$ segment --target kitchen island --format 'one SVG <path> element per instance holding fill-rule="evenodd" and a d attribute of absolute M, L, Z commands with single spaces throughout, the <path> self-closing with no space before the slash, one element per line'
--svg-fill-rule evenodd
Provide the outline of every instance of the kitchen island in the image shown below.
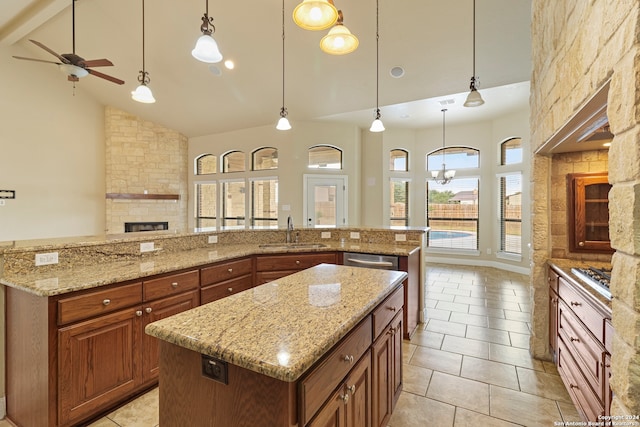
<path fill-rule="evenodd" d="M 164 426 L 282 426 L 327 425 L 328 420 L 335 420 L 336 425 L 385 425 L 401 389 L 402 336 L 401 331 L 403 293 L 402 283 L 407 273 L 334 265 L 322 264 L 303 271 L 147 325 L 145 332 L 160 340 L 160 424 Z"/>

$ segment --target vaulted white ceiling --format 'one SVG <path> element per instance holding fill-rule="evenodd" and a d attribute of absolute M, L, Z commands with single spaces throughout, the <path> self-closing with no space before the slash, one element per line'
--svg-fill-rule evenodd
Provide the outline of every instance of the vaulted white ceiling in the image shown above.
<path fill-rule="evenodd" d="M 209 13 L 214 19 L 215 37 L 225 58 L 235 61 L 236 68 L 228 71 L 221 63 L 212 66 L 196 61 L 190 54 L 198 35 L 206 0 L 146 0 L 146 67 L 151 79 L 150 85 L 157 100 L 156 104 L 140 104 L 131 100 L 130 93 L 137 85 L 137 75 L 142 66 L 142 0 L 77 0 L 76 5 L 76 53 L 87 59 L 109 58 L 115 66 L 97 69 L 126 81 L 122 87 L 90 75 L 77 82 L 76 95 L 93 96 L 102 102 L 172 128 L 188 136 L 196 136 L 276 123 L 282 103 L 282 2 L 278 0 L 209 1 Z M 441 123 L 442 101 L 448 109 L 447 123 L 488 119 L 528 105 L 531 64 L 530 32 L 531 0 L 476 0 L 476 72 L 486 104 L 476 108 L 462 108 L 472 73 L 473 0 L 380 0 L 380 103 L 383 120 L 388 128 L 417 128 Z M 347 56 L 332 56 L 319 51 L 319 41 L 327 31 L 313 32 L 300 29 L 292 22 L 291 13 L 300 0 L 285 0 L 285 102 L 293 127 L 296 120 L 339 120 L 369 127 L 376 104 L 376 0 L 334 0 L 337 8 L 343 11 L 345 25 L 361 40 L 358 49 Z M 0 4 L 0 43 L 13 45 L 19 55 L 55 61 L 53 56 L 27 41 L 34 38 L 60 54 L 72 52 L 71 0 L 3 0 Z M 59 84 L 69 86 L 69 96 L 73 96 L 73 86 L 54 65 L 21 60 L 20 67 L 39 67 L 44 72 L 60 74 Z M 396 65 L 406 70 L 402 78 L 393 78 L 389 71 Z M 33 88 L 46 94 L 47 87 L 34 81 Z M 2 62 L 19 60 L 3 57 Z"/>

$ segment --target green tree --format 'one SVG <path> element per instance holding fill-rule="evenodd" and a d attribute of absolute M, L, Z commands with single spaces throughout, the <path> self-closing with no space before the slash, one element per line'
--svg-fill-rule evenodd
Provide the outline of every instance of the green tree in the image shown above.
<path fill-rule="evenodd" d="M 428 202 L 433 204 L 448 203 L 451 198 L 455 195 L 452 191 L 448 190 L 444 191 L 433 190 L 429 190 L 428 198 Z"/>

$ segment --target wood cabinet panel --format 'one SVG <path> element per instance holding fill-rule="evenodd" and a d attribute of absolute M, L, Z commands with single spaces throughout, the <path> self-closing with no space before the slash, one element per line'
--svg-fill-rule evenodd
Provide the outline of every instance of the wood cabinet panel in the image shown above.
<path fill-rule="evenodd" d="M 201 286 L 205 286 L 245 275 L 252 274 L 253 270 L 253 262 L 251 258 L 246 258 L 240 260 L 230 261 L 207 267 L 201 269 Z"/>
<path fill-rule="evenodd" d="M 346 411 L 346 407 L 344 401 L 344 391 L 341 387 L 333 393 L 325 405 L 311 422 L 307 424 L 307 427 L 345 427 L 346 421 L 345 413 Z"/>
<path fill-rule="evenodd" d="M 377 427 L 385 427 L 391 415 L 402 390 L 402 347 L 403 335 L 402 331 L 403 313 L 399 311 L 372 346 L 372 426 Z"/>
<path fill-rule="evenodd" d="M 246 275 L 241 277 L 229 280 L 201 288 L 201 304 L 205 304 L 234 294 L 251 288 L 253 287 L 253 280 L 251 275 Z"/>
<path fill-rule="evenodd" d="M 595 252 L 610 253 L 614 250 L 610 247 L 609 231 L 608 200 L 608 193 L 611 187 L 608 181 L 608 175 L 606 171 L 599 173 L 576 173 L 567 175 L 569 234 L 569 247 L 572 252 Z"/>
<path fill-rule="evenodd" d="M 348 427 L 371 427 L 371 421 L 372 378 L 371 373 L 371 353 L 369 349 L 361 358 L 349 375 L 345 381 L 345 387 L 344 391 L 349 398 L 346 404 L 346 421 L 345 425 Z"/>
<path fill-rule="evenodd" d="M 373 311 L 372 316 L 374 341 L 378 337 L 389 324 L 396 314 L 402 310 L 404 298 L 404 288 L 402 287 L 395 291 L 381 304 Z"/>
<path fill-rule="evenodd" d="M 586 326 L 599 341 L 603 341 L 604 337 L 604 315 L 591 304 L 588 300 L 563 278 L 559 278 L 559 290 L 558 295 L 570 308 L 575 314 Z"/>
<path fill-rule="evenodd" d="M 169 296 L 174 295 L 190 290 L 199 288 L 200 282 L 199 270 L 193 270 L 191 271 L 169 275 L 155 279 L 149 280 L 145 280 L 143 283 L 143 290 L 144 300 L 148 301 Z"/>
<path fill-rule="evenodd" d="M 82 320 L 116 311 L 142 302 L 142 283 L 138 282 L 133 284 L 111 287 L 108 289 L 94 290 L 58 300 L 58 324 L 62 325 L 77 321 Z"/>
<path fill-rule="evenodd" d="M 298 270 L 279 270 L 277 271 L 262 271 L 256 272 L 256 286 L 267 283 L 297 272 Z"/>
<path fill-rule="evenodd" d="M 307 253 L 280 255 L 273 255 L 257 256 L 256 261 L 256 271 L 293 270 L 300 270 L 312 267 L 319 264 L 324 263 L 337 264 L 336 253 L 334 252 L 318 252 L 316 253 Z"/>
<path fill-rule="evenodd" d="M 320 365 L 315 368 L 301 381 L 300 386 L 301 393 L 300 416 L 302 424 L 306 424 L 323 404 L 328 396 L 343 380 L 348 373 L 371 345 L 372 341 L 371 330 L 372 325 L 371 316 L 368 316 L 357 326 L 324 358 Z"/>
<path fill-rule="evenodd" d="M 404 338 L 410 340 L 417 329 L 420 319 L 420 295 L 422 263 L 421 251 L 416 251 L 406 257 L 399 257 L 399 266 L 401 270 L 407 272 L 408 276 L 404 283 L 405 291 L 403 312 L 404 314 L 403 324 Z"/>

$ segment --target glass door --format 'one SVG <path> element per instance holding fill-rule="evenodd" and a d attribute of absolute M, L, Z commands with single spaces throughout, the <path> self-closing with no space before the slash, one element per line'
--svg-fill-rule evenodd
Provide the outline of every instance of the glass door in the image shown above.
<path fill-rule="evenodd" d="M 310 228 L 333 228 L 347 225 L 346 214 L 346 176 L 340 176 L 322 177 L 305 175 L 304 190 L 306 195 L 305 200 L 304 215 L 306 219 L 306 226 Z"/>

